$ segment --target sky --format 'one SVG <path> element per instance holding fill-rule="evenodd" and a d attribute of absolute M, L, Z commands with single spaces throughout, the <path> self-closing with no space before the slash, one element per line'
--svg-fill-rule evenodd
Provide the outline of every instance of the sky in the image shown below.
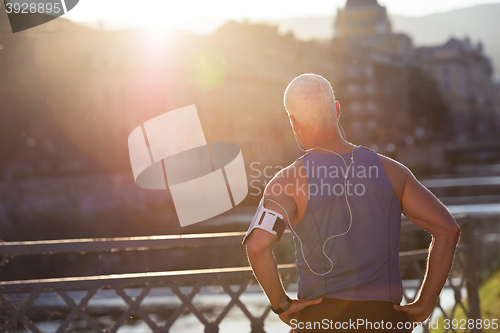
<path fill-rule="evenodd" d="M 209 17 L 240 20 L 246 18 L 254 20 L 279 19 L 293 17 L 316 16 L 325 16 L 336 13 L 336 9 L 345 5 L 345 0 L 310 0 L 304 1 L 270 0 L 174 0 L 80 0 L 79 4 L 69 13 L 65 17 L 78 22 L 119 22 L 123 24 L 153 29 L 174 29 L 187 23 L 191 24 L 198 19 Z M 393 15 L 414 16 L 419 16 L 487 3 L 498 3 L 498 0 L 379 0 L 380 4 L 387 7 L 389 14 Z"/>

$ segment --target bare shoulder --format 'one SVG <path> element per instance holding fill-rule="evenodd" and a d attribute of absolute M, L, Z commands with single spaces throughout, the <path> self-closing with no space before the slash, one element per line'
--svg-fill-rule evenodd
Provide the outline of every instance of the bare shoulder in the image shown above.
<path fill-rule="evenodd" d="M 300 160 L 296 160 L 294 163 L 283 169 L 267 184 L 264 195 L 267 198 L 279 203 L 283 207 L 275 206 L 273 208 L 273 203 L 271 202 L 268 208 L 275 209 L 285 209 L 290 217 L 292 225 L 295 225 L 300 219 L 304 213 L 307 206 L 307 178 L 304 166 Z"/>
<path fill-rule="evenodd" d="M 403 164 L 393 159 L 381 154 L 377 153 L 380 159 L 386 173 L 394 173 L 394 174 L 403 176 L 404 175 L 408 176 L 411 173 L 409 169 Z"/>
<path fill-rule="evenodd" d="M 302 162 L 300 160 L 296 160 L 295 162 L 284 168 L 277 173 L 269 182 L 266 187 L 266 194 L 270 190 L 275 186 L 280 186 L 293 185 L 297 183 L 296 180 L 302 178 L 306 179 L 306 173 L 303 166 Z"/>
<path fill-rule="evenodd" d="M 380 160 L 385 172 L 391 183 L 400 203 L 402 202 L 402 198 L 407 180 L 413 176 L 410 170 L 406 166 L 401 163 L 382 154 L 378 154 Z"/>

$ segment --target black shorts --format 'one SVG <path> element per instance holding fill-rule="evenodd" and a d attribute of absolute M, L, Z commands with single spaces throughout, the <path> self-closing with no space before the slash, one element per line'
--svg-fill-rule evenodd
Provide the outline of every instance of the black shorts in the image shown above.
<path fill-rule="evenodd" d="M 393 303 L 382 301 L 355 301 L 325 298 L 321 303 L 307 307 L 301 313 L 297 322 L 291 322 L 291 328 L 297 328 L 297 332 L 302 333 L 335 331 L 346 332 L 377 332 L 408 333 L 412 331 L 412 327 L 410 322 L 406 313 L 398 311 L 393 308 Z"/>

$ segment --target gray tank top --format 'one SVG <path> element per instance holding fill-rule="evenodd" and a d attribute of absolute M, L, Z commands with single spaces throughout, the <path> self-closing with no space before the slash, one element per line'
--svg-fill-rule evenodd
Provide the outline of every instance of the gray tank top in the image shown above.
<path fill-rule="evenodd" d="M 378 154 L 368 149 L 359 147 L 354 152 L 354 162 L 348 175 L 348 182 L 344 189 L 344 180 L 346 168 L 340 156 L 328 153 L 310 152 L 300 158 L 306 170 L 308 186 L 308 199 L 306 211 L 294 229 L 301 239 L 307 261 L 313 270 L 318 273 L 327 272 L 332 266 L 323 253 L 322 246 L 326 239 L 334 235 L 343 234 L 349 227 L 350 217 L 343 190 L 347 191 L 353 216 L 351 229 L 348 234 L 330 239 L 324 249 L 333 262 L 333 270 L 325 276 L 317 276 L 310 271 L 304 261 L 298 239 L 294 237 L 296 253 L 296 264 L 299 275 L 298 285 L 299 289 L 298 299 L 309 299 L 320 297 L 353 300 L 373 300 L 388 301 L 399 304 L 402 298 L 402 285 L 399 262 L 399 246 L 401 222 L 401 208 L 392 186 L 384 170 Z M 348 166 L 351 160 L 351 152 L 342 155 Z"/>

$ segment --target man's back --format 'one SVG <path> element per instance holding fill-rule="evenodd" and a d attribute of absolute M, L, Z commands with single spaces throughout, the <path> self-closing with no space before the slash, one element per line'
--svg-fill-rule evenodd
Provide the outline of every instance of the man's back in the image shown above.
<path fill-rule="evenodd" d="M 391 184 L 376 153 L 365 148 L 358 147 L 353 151 L 340 156 L 329 153 L 310 152 L 299 159 L 307 176 L 307 206 L 300 220 L 294 227 L 297 253 L 296 262 L 299 274 L 299 299 L 310 299 L 321 297 L 357 300 L 378 300 L 399 303 L 402 297 L 402 289 L 399 262 L 399 240 L 401 217 L 401 208 Z M 347 170 L 344 160 L 350 161 L 352 156 L 353 164 Z"/>

